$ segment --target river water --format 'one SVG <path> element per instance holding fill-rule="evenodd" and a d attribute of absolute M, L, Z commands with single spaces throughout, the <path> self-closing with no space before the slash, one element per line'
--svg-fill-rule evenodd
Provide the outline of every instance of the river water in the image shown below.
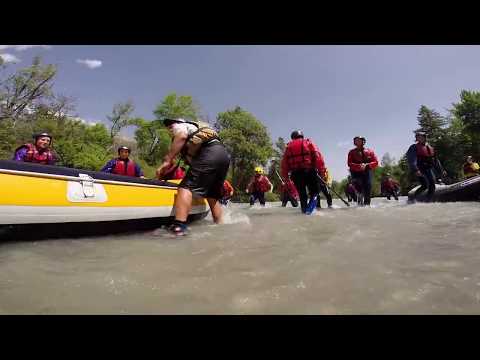
<path fill-rule="evenodd" d="M 334 209 L 323 209 L 310 216 L 301 215 L 299 210 L 291 207 L 281 208 L 279 203 L 268 203 L 265 208 L 243 204 L 229 204 L 226 213 L 226 224 L 213 225 L 210 217 L 191 225 L 191 235 L 176 239 L 164 236 L 161 230 L 122 235 L 22 242 L 15 241 L 0 244 L 0 314 L 480 314 L 480 203 L 445 203 L 406 205 L 406 197 L 399 200 L 373 199 L 371 208 L 347 208 L 338 200 L 334 200 Z"/>

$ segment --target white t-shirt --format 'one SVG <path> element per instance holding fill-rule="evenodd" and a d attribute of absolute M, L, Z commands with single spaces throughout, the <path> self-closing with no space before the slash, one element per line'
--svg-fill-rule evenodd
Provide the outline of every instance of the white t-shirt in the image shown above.
<path fill-rule="evenodd" d="M 197 131 L 198 129 L 195 125 L 187 123 L 174 123 L 172 127 L 172 131 L 174 136 L 181 135 L 188 136 Z"/>

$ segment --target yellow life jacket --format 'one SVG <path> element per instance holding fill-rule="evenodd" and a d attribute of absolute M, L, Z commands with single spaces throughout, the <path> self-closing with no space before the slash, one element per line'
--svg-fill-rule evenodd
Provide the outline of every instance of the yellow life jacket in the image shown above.
<path fill-rule="evenodd" d="M 480 167 L 478 163 L 474 162 L 470 164 L 466 163 L 464 165 L 464 176 L 467 178 L 479 175 L 480 173 Z"/>
<path fill-rule="evenodd" d="M 327 168 L 326 170 L 326 182 L 329 187 L 331 187 L 333 182 L 333 180 Z"/>

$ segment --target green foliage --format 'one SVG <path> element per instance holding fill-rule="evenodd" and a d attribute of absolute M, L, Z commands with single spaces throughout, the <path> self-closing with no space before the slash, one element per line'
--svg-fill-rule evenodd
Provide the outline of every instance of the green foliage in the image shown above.
<path fill-rule="evenodd" d="M 251 176 L 253 175 L 254 167 L 260 165 L 264 166 L 273 153 L 272 144 L 266 128 L 255 116 L 248 112 L 237 106 L 236 108 L 218 114 L 215 126 L 219 133 L 220 138 L 222 139 L 231 156 L 231 171 L 234 189 L 245 189 Z"/>
<path fill-rule="evenodd" d="M 155 120 L 153 121 L 147 121 L 138 117 L 135 121 L 137 128 L 135 132 L 135 139 L 137 143 L 139 157 L 145 161 L 150 166 L 159 165 L 165 155 L 168 151 L 171 141 L 170 135 L 167 130 L 160 121 Z"/>
<path fill-rule="evenodd" d="M 166 96 L 160 104 L 159 103 L 154 111 L 155 116 L 158 120 L 162 120 L 166 118 L 172 118 L 180 117 L 192 120 L 198 119 L 199 115 L 199 106 L 196 104 L 191 96 L 186 96 L 182 95 L 178 96 L 174 91 Z"/>
<path fill-rule="evenodd" d="M 43 106 L 54 106 L 55 98 L 52 92 L 53 80 L 57 71 L 55 65 L 43 65 L 40 58 L 36 57 L 33 61 L 31 66 L 19 70 L 10 76 L 0 82 L 0 97 L 1 101 L 0 108 L 0 121 L 7 119 L 12 119 L 14 124 L 23 118 L 28 115 L 38 107 Z"/>
<path fill-rule="evenodd" d="M 276 202 L 281 201 L 280 196 L 279 194 L 273 192 L 271 193 L 267 192 L 266 194 L 265 192 L 265 200 L 268 202 Z"/>
<path fill-rule="evenodd" d="M 131 113 L 133 112 L 134 108 L 133 102 L 129 101 L 123 103 L 118 103 L 113 106 L 112 114 L 107 116 L 107 119 L 112 123 L 110 131 L 110 136 L 112 139 L 119 134 L 122 128 L 126 127 L 131 125 Z"/>
<path fill-rule="evenodd" d="M 273 156 L 271 160 L 268 176 L 273 185 L 273 192 L 280 194 L 281 192 L 281 185 L 282 183 L 279 175 L 281 176 L 280 166 L 286 146 L 286 144 L 283 138 L 279 137 L 276 142 L 273 151 Z"/>

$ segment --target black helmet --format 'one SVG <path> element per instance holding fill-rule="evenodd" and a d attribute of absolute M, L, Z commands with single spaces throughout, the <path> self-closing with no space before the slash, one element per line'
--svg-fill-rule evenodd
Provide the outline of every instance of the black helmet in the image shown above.
<path fill-rule="evenodd" d="M 184 123 L 187 121 L 182 118 L 165 118 L 163 121 L 164 125 L 167 126 L 168 126 L 173 123 Z"/>
<path fill-rule="evenodd" d="M 52 136 L 46 132 L 41 132 L 43 133 L 38 133 L 33 135 L 33 137 L 35 141 L 39 138 L 42 137 L 46 137 L 50 138 L 50 141 L 52 141 Z"/>
<path fill-rule="evenodd" d="M 119 155 L 121 149 L 122 150 L 127 150 L 130 155 L 131 149 L 126 146 L 120 146 L 117 151 Z"/>
<path fill-rule="evenodd" d="M 427 133 L 423 131 L 417 131 L 416 133 L 415 131 L 415 136 L 418 136 L 419 135 L 424 137 L 427 138 Z"/>
<path fill-rule="evenodd" d="M 353 142 L 355 142 L 356 139 L 361 139 L 363 142 L 364 145 L 366 142 L 366 138 L 362 136 L 356 136 L 353 138 Z"/>
<path fill-rule="evenodd" d="M 296 130 L 291 133 L 291 139 L 304 138 L 303 132 L 299 130 Z"/>

